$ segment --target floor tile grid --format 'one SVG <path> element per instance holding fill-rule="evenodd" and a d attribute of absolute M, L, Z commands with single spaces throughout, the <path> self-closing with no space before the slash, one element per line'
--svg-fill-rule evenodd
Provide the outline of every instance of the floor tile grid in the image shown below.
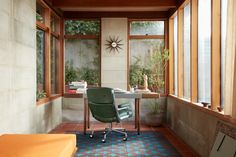
<path fill-rule="evenodd" d="M 161 132 L 176 149 L 185 157 L 198 157 L 198 155 L 191 150 L 193 149 L 191 149 L 169 129 L 166 127 L 152 127 L 144 125 L 141 125 L 141 130 L 144 131 L 157 131 Z M 62 123 L 50 132 L 51 133 L 64 133 L 67 131 L 82 131 L 83 129 L 83 123 L 71 122 L 69 123 L 65 122 L 63 123 Z M 133 123 L 129 122 L 128 123 L 124 123 L 123 126 L 128 131 L 135 131 Z M 100 128 L 105 126 L 104 124 L 100 123 L 96 124 L 95 122 L 95 127 L 99 127 Z M 126 150 L 124 151 L 127 151 L 127 147 Z"/>

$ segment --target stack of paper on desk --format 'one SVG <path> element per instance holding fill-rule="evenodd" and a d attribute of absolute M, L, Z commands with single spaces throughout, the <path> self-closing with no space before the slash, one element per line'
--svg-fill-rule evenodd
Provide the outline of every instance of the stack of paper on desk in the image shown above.
<path fill-rule="evenodd" d="M 114 88 L 114 92 L 117 93 L 127 93 L 128 91 L 118 88 Z"/>

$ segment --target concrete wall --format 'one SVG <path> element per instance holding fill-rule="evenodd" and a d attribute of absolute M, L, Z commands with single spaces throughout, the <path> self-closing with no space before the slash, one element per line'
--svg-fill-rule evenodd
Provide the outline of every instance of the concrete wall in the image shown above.
<path fill-rule="evenodd" d="M 172 97 L 168 97 L 167 102 L 167 123 L 173 131 L 191 147 L 201 156 L 206 157 L 208 157 L 215 139 L 216 125 L 218 121 L 222 121 L 219 118 L 213 115 L 203 111 L 197 108 L 192 107 L 189 103 L 182 101 Z"/>
<path fill-rule="evenodd" d="M 35 23 L 36 19 L 36 0 L 0 0 L 0 15 L 1 19 L 0 26 L 0 87 L 0 134 L 7 133 L 31 133 L 46 132 L 50 130 L 60 123 L 61 119 L 61 97 L 52 102 L 45 105 L 36 106 L 36 27 Z"/>
<path fill-rule="evenodd" d="M 128 43 L 127 39 L 128 31 L 128 19 L 126 18 L 102 18 L 101 21 L 101 85 L 103 86 L 117 88 L 127 89 L 127 58 L 128 54 L 127 47 Z M 109 40 L 109 37 L 113 38 L 113 37 L 117 38 L 118 36 L 121 41 L 122 39 L 121 44 L 124 44 L 120 47 L 123 48 L 119 50 L 119 54 L 118 52 L 108 52 L 110 51 L 105 44 L 107 44 L 106 40 Z"/>

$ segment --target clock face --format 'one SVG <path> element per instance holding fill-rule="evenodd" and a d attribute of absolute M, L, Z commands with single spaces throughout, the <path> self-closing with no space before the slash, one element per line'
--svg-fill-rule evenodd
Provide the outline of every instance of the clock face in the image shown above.
<path fill-rule="evenodd" d="M 112 42 L 111 45 L 114 49 L 117 45 L 117 43 L 116 42 Z"/>
<path fill-rule="evenodd" d="M 107 46 L 106 50 L 107 49 L 111 50 L 108 52 L 118 52 L 119 54 L 119 50 L 123 48 L 121 46 L 124 44 L 121 44 L 121 41 L 123 40 L 119 39 L 118 35 L 117 37 L 113 37 L 113 38 L 109 36 L 109 39 L 106 40 L 107 43 L 105 45 Z"/>

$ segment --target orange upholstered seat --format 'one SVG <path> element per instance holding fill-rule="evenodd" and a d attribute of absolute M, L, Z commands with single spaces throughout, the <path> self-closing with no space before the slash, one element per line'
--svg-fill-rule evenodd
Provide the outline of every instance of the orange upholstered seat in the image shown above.
<path fill-rule="evenodd" d="M 75 135 L 67 134 L 26 134 L 28 135 L 22 134 L 7 134 L 0 136 L 0 157 L 71 157 L 75 151 L 76 149 L 76 137 Z"/>

